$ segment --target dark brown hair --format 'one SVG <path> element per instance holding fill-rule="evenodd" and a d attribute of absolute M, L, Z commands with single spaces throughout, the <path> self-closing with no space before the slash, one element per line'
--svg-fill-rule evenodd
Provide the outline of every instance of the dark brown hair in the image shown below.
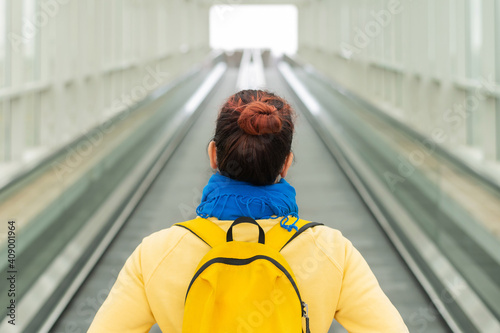
<path fill-rule="evenodd" d="M 295 114 L 290 105 L 283 99 L 272 93 L 260 90 L 243 90 L 230 97 L 222 107 L 218 116 L 214 139 L 217 150 L 217 165 L 221 174 L 237 180 L 248 182 L 258 185 L 268 185 L 274 183 L 281 171 L 287 156 L 290 153 L 294 129 L 294 122 Z"/>

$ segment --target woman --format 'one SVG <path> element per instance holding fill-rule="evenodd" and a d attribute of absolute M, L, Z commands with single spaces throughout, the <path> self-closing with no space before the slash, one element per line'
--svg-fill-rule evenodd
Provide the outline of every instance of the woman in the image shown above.
<path fill-rule="evenodd" d="M 235 219 L 242 216 L 248 216 L 258 220 L 259 225 L 267 232 L 278 223 L 286 230 L 292 231 L 298 218 L 298 208 L 295 201 L 295 189 L 284 180 L 293 160 L 291 147 L 294 130 L 294 112 L 286 101 L 272 93 L 254 90 L 244 90 L 230 97 L 223 106 L 218 116 L 215 135 L 207 148 L 211 167 L 217 170 L 204 189 L 201 203 L 196 210 L 199 217 L 208 219 L 226 231 Z M 376 279 L 361 255 L 340 232 L 325 226 L 317 226 L 304 231 L 281 251 L 295 275 L 302 299 L 308 304 L 311 333 L 328 332 L 334 318 L 350 332 L 408 332 L 402 318 L 380 288 Z M 109 295 L 94 319 L 89 332 L 148 332 L 151 326 L 157 322 L 163 332 L 181 332 L 186 291 L 198 264 L 211 248 L 187 229 L 174 226 L 146 237 L 127 261 Z M 252 242 L 256 239 L 254 226 L 241 224 L 235 232 L 235 239 Z"/>

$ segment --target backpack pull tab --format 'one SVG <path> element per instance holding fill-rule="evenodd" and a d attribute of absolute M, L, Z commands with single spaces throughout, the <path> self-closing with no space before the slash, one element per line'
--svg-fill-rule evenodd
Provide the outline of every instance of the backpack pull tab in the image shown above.
<path fill-rule="evenodd" d="M 305 333 L 311 333 L 310 330 L 309 324 L 308 307 L 307 303 L 303 302 L 302 303 L 302 308 L 303 312 L 302 315 L 305 319 L 306 325 L 306 329 Z"/>
<path fill-rule="evenodd" d="M 233 241 L 233 227 L 236 225 L 243 223 L 249 223 L 257 225 L 259 229 L 259 237 L 258 242 L 262 244 L 265 244 L 265 235 L 264 231 L 260 225 L 252 218 L 248 217 L 239 217 L 233 222 L 227 232 L 226 240 L 229 242 Z"/>

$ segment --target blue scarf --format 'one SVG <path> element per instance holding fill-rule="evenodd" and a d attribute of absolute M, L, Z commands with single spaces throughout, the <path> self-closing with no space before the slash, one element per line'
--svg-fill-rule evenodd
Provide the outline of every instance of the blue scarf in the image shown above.
<path fill-rule="evenodd" d="M 295 224 L 298 219 L 298 207 L 295 199 L 296 193 L 294 188 L 283 178 L 277 183 L 271 185 L 259 186 L 246 182 L 234 180 L 217 172 L 210 179 L 208 183 L 204 188 L 201 202 L 196 211 L 198 216 L 204 218 L 211 217 L 215 217 L 221 220 L 234 220 L 239 217 L 246 216 L 256 219 L 263 219 L 283 217 L 279 224 L 284 228 L 290 232 L 292 229 L 299 230 Z M 295 222 L 291 224 L 287 224 L 289 215 L 296 218 Z"/>

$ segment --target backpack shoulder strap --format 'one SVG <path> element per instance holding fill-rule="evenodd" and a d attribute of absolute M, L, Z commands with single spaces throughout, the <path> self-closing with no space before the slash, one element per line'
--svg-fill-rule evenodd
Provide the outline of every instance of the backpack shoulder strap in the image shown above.
<path fill-rule="evenodd" d="M 188 230 L 203 241 L 212 248 L 226 241 L 226 233 L 221 228 L 211 221 L 203 218 L 198 217 L 198 218 L 180 223 L 173 224 L 176 226 L 184 228 Z"/>
<path fill-rule="evenodd" d="M 266 244 L 274 248 L 280 252 L 285 246 L 302 233 L 308 229 L 319 225 L 323 225 L 322 223 L 312 222 L 304 220 L 299 219 L 295 224 L 299 230 L 292 229 L 290 232 L 285 229 L 278 223 L 269 230 L 266 234 Z"/>

